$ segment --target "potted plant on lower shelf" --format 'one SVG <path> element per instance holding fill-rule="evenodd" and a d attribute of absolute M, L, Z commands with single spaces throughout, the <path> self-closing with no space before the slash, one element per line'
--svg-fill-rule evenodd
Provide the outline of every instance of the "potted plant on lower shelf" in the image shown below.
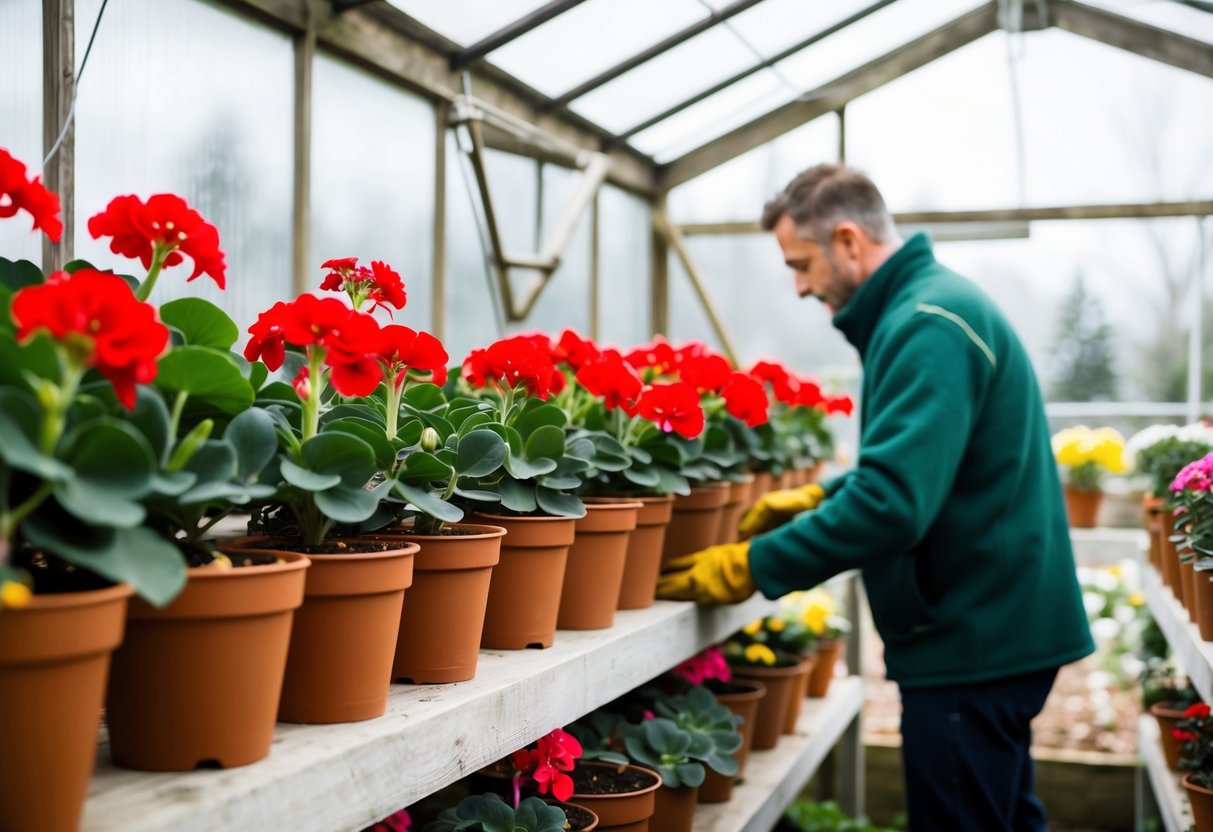
<path fill-rule="evenodd" d="M 1053 450 L 1058 464 L 1064 471 L 1064 488 L 1067 512 L 1071 526 L 1081 528 L 1095 527 L 1102 498 L 1102 478 L 1105 473 L 1119 473 L 1123 471 L 1124 439 L 1116 430 L 1106 427 L 1093 430 L 1085 426 L 1078 426 L 1060 431 L 1052 437 Z"/>
<path fill-rule="evenodd" d="M 457 806 L 443 811 L 437 820 L 423 827 L 422 832 L 565 832 L 569 829 L 565 811 L 534 797 L 526 798 L 514 809 L 495 794 L 465 797 Z M 597 828 L 592 824 L 580 828 L 585 832 Z"/>
<path fill-rule="evenodd" d="M 807 678 L 806 695 L 812 698 L 822 698 L 827 696 L 833 680 L 837 662 L 851 627 L 850 621 L 839 613 L 835 599 L 832 594 L 821 586 L 805 592 L 793 593 L 780 600 L 780 615 L 792 629 L 804 628 L 812 638 L 814 659 Z"/>
<path fill-rule="evenodd" d="M 798 688 L 798 680 L 804 678 L 806 671 L 806 661 L 795 655 L 776 651 L 766 644 L 753 639 L 753 635 L 760 630 L 751 624 L 752 633 L 741 631 L 723 645 L 723 652 L 732 670 L 734 680 L 755 681 L 765 686 L 766 694 L 760 703 L 755 721 L 752 748 L 756 750 L 768 750 L 774 748 L 787 723 L 789 711 L 793 706 L 794 696 Z"/>
<path fill-rule="evenodd" d="M 1188 772 L 1182 780 L 1189 799 L 1196 832 L 1213 832 L 1213 719 L 1210 715 L 1210 705 L 1198 703 L 1188 707 L 1183 718 L 1176 723 L 1175 736 L 1180 745 L 1180 770 Z"/>

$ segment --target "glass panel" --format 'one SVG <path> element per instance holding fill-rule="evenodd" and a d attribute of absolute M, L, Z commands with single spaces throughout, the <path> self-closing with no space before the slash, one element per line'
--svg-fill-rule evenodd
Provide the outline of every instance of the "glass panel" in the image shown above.
<path fill-rule="evenodd" d="M 764 1 L 731 19 L 728 24 L 743 38 L 765 56 L 772 56 L 818 32 L 822 31 L 872 4 L 875 0 L 835 0 L 807 3 L 802 0 L 762 0 Z"/>
<path fill-rule="evenodd" d="M 41 171 L 42 151 L 42 49 L 41 2 L 37 0 L 6 0 L 0 3 L 0 146 L 27 165 L 29 175 Z M 0 221 L 0 256 L 10 259 L 28 259 L 40 264 L 42 233 L 31 231 L 32 222 L 28 214 L 21 212 L 18 216 Z"/>
<path fill-rule="evenodd" d="M 1104 8 L 1117 14 L 1133 18 L 1161 28 L 1168 29 L 1193 38 L 1213 42 L 1213 13 L 1187 6 L 1173 0 L 1146 2 L 1139 0 L 1083 0 L 1083 4 Z"/>
<path fill-rule="evenodd" d="M 583 334 L 589 334 L 589 284 L 591 233 L 591 212 L 587 208 L 562 254 L 560 265 L 545 288 L 527 320 L 511 326 L 512 331 L 521 332 L 542 331 L 556 335 L 568 326 Z M 552 232 L 582 177 L 581 172 L 548 163 L 542 167 L 543 183 L 543 221 L 544 239 Z M 522 280 L 514 279 L 521 303 L 530 275 Z"/>
<path fill-rule="evenodd" d="M 356 256 L 365 264 L 371 260 L 385 260 L 403 276 L 410 301 L 403 312 L 395 312 L 394 321 L 416 328 L 431 327 L 435 113 L 430 103 L 353 66 L 320 53 L 314 63 L 312 154 L 311 233 L 310 285 L 320 280 L 319 264 L 330 258 Z"/>
<path fill-rule="evenodd" d="M 632 137 L 631 144 L 641 151 L 654 156 L 659 163 L 669 161 L 767 112 L 788 100 L 795 94 L 771 70 L 764 70 L 733 85 Z"/>
<path fill-rule="evenodd" d="M 865 96 L 848 106 L 848 159 L 874 177 L 893 210 L 1137 202 L 1207 198 L 1213 191 L 1213 140 L 1207 130 L 1207 114 L 1213 110 L 1213 81 L 1058 30 L 1025 34 L 1023 57 L 1016 65 L 1022 115 L 1025 164 L 1021 196 L 1015 123 L 1004 37 L 997 32 Z M 930 125 L 929 129 L 897 129 L 913 125 Z"/>
<path fill-rule="evenodd" d="M 291 223 L 293 152 L 293 47 L 289 36 L 195 0 L 129 0 L 108 5 L 79 95 L 76 112 L 76 253 L 100 266 L 138 271 L 139 266 L 110 253 L 106 241 L 94 241 L 86 231 L 87 220 L 117 195 L 171 192 L 181 195 L 218 228 L 227 259 L 227 292 L 221 291 L 204 275 L 187 286 L 183 266 L 165 273 L 151 296 L 156 303 L 185 295 L 206 297 L 226 309 L 243 329 L 265 308 L 290 293 Z M 100 0 L 77 0 L 77 43 L 86 43 Z"/>
<path fill-rule="evenodd" d="M 687 223 L 758 219 L 765 202 L 786 186 L 795 175 L 817 163 L 836 160 L 838 148 L 838 118 L 831 112 L 804 125 L 767 144 L 754 149 L 672 190 L 668 198 L 669 212 L 676 222 Z"/>
<path fill-rule="evenodd" d="M 549 0 L 493 0 L 489 2 L 478 2 L 474 0 L 387 0 L 390 4 L 400 9 L 426 26 L 453 41 L 464 46 L 471 45 L 546 4 Z"/>
<path fill-rule="evenodd" d="M 696 0 L 665 0 L 657 4 L 650 0 L 588 0 L 489 55 L 490 61 L 546 95 L 555 96 L 611 67 L 681 29 L 706 16 L 706 9 Z"/>
<path fill-rule="evenodd" d="M 619 133 L 721 81 L 753 65 L 758 59 L 725 28 L 718 26 L 649 61 L 572 103 L 572 109 L 610 130 Z"/>
<path fill-rule="evenodd" d="M 602 342 L 627 346 L 646 342 L 651 332 L 651 294 L 650 290 L 651 212 L 647 201 L 615 187 L 605 186 L 599 196 L 600 224 L 600 256 L 599 337 Z"/>

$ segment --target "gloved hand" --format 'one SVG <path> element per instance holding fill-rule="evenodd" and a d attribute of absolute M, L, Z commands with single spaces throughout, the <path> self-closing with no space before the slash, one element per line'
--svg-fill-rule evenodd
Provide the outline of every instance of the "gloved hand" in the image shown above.
<path fill-rule="evenodd" d="M 673 559 L 664 568 L 668 571 L 659 578 L 656 596 L 668 600 L 692 600 L 702 604 L 738 603 L 749 598 L 756 590 L 749 566 L 749 543 L 731 543 L 711 547 Z"/>
<path fill-rule="evenodd" d="M 821 486 L 815 483 L 801 487 L 771 492 L 760 498 L 745 514 L 738 527 L 739 538 L 744 541 L 756 535 L 770 530 L 782 524 L 801 512 L 813 509 L 825 498 L 825 492 Z"/>

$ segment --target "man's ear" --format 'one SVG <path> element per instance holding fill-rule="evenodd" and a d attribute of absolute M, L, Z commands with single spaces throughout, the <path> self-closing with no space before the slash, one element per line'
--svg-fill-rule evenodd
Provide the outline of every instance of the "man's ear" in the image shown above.
<path fill-rule="evenodd" d="M 833 241 L 851 258 L 858 259 L 861 255 L 866 237 L 858 225 L 853 222 L 845 220 L 837 224 L 834 231 Z"/>

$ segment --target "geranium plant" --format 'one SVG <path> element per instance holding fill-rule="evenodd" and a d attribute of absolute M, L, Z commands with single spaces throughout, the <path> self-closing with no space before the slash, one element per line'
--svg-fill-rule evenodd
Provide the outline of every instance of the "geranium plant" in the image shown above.
<path fill-rule="evenodd" d="M 629 725 L 624 728 L 624 745 L 631 760 L 640 765 L 656 771 L 661 775 L 663 787 L 670 788 L 690 787 L 695 788 L 702 784 L 706 775 L 706 767 L 691 754 L 696 739 L 690 732 L 680 727 L 672 720 L 658 717 L 646 720 L 638 725 Z"/>
<path fill-rule="evenodd" d="M 702 685 L 710 681 L 715 681 L 726 683 L 732 679 L 732 672 L 719 647 L 715 646 L 710 646 L 699 653 L 672 668 L 672 673 L 691 685 Z"/>
<path fill-rule="evenodd" d="M 1180 745 L 1180 768 L 1189 772 L 1194 784 L 1205 789 L 1213 789 L 1213 720 L 1208 703 L 1194 703 L 1186 709 L 1184 718 L 1178 721 L 1174 730 L 1174 737 Z"/>
<path fill-rule="evenodd" d="M 520 804 L 522 784 L 526 783 L 534 786 L 540 795 L 550 794 L 558 800 L 565 802 L 572 796 L 574 785 L 569 773 L 573 771 L 577 760 L 582 756 L 583 750 L 579 741 L 572 735 L 561 729 L 556 729 L 535 742 L 532 747 L 521 749 L 513 754 L 510 758 L 514 773 L 511 779 L 515 807 Z"/>
<path fill-rule="evenodd" d="M 437 819 L 424 827 L 422 832 L 565 832 L 567 819 L 565 812 L 558 807 L 547 804 L 537 797 L 530 797 L 522 801 L 516 809 L 509 806 L 495 793 L 464 798 L 456 807 L 444 810 Z"/>

